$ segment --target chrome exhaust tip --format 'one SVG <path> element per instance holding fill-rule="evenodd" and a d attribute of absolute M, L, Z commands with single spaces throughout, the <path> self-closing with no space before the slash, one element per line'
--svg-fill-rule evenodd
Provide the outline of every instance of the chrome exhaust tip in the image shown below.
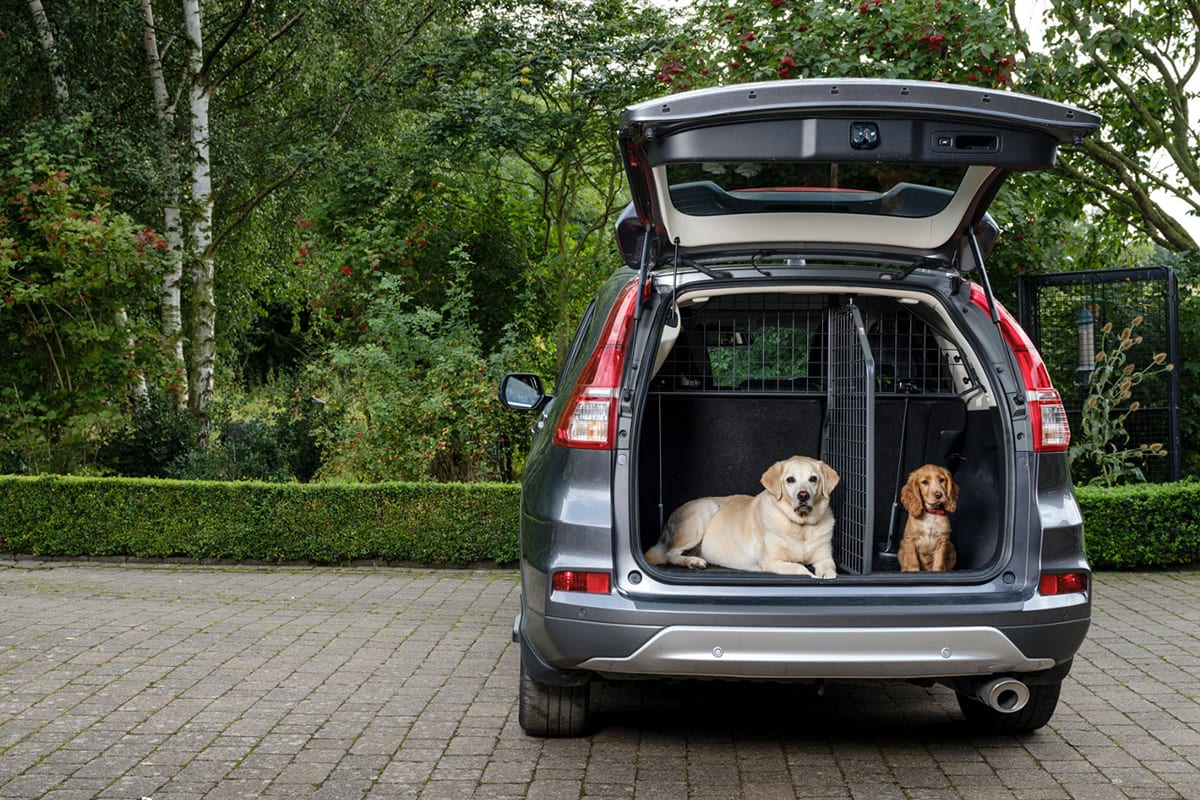
<path fill-rule="evenodd" d="M 1015 713 L 1024 708 L 1029 701 L 1030 693 L 1028 686 L 1021 681 L 1010 677 L 1001 677 L 978 684 L 976 688 L 976 695 L 979 700 L 993 710 L 1003 713 Z"/>

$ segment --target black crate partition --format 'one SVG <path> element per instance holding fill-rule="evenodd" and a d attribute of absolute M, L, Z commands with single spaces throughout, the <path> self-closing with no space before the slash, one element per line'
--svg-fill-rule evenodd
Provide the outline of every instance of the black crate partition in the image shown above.
<path fill-rule="evenodd" d="M 822 445 L 822 459 L 838 473 L 841 480 L 833 496 L 833 507 L 837 521 L 834 536 L 834 557 L 841 571 L 863 575 L 871 570 L 873 546 L 874 492 L 874 453 L 875 363 L 859 308 L 852 304 L 830 310 L 827 361 L 828 366 L 827 409 Z"/>

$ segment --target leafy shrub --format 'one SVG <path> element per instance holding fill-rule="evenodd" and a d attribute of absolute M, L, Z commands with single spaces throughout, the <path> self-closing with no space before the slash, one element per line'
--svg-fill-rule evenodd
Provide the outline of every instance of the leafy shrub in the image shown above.
<path fill-rule="evenodd" d="M 307 377 L 318 386 L 318 394 L 326 400 L 327 424 L 320 429 L 327 460 L 320 473 L 325 478 L 347 477 L 359 481 L 415 480 L 466 481 L 506 477 L 508 442 L 524 440 L 527 421 L 501 407 L 495 392 L 506 360 L 503 353 L 487 356 L 471 316 L 471 294 L 467 286 L 469 257 L 460 249 L 455 256 L 459 265 L 458 280 L 447 289 L 447 301 L 440 310 L 414 305 L 401 276 L 385 276 L 379 281 L 379 291 L 364 313 L 365 337 L 357 344 L 332 346 L 325 361 L 312 367 Z"/>
<path fill-rule="evenodd" d="M 126 477 L 150 477 L 201 480 L 257 480 L 269 482 L 309 481 L 320 467 L 322 451 L 314 433 L 322 415 L 322 405 L 301 397 L 299 390 L 283 386 L 245 396 L 227 397 L 212 406 L 210 446 L 202 448 L 196 442 L 194 417 L 187 410 L 173 408 L 168 393 L 152 388 L 146 400 L 136 404 L 130 423 L 109 437 L 100 450 L 97 463 L 104 472 Z"/>
<path fill-rule="evenodd" d="M 0 552 L 55 556 L 218 559 L 269 562 L 296 561 L 331 564 L 363 560 L 451 565 L 466 565 L 486 561 L 512 565 L 518 558 L 519 487 L 513 484 L 393 483 L 357 485 L 188 482 L 147 479 L 0 476 Z M 1176 567 L 1200 562 L 1200 482 L 1080 488 L 1076 492 L 1084 517 L 1087 555 L 1094 568 L 1123 569 Z"/>
<path fill-rule="evenodd" d="M 274 414 L 275 432 L 281 449 L 285 456 L 290 473 L 296 480 L 306 483 L 313 479 L 323 463 L 324 451 L 318 437 L 319 428 L 322 423 L 324 404 L 316 401 L 310 397 L 301 398 L 298 393 L 294 393 L 287 408 Z"/>
<path fill-rule="evenodd" d="M 167 468 L 167 476 L 184 480 L 215 480 L 222 481 L 255 480 L 269 482 L 287 482 L 293 479 L 288 464 L 290 454 L 287 442 L 280 437 L 274 425 L 261 419 L 231 420 L 224 423 L 212 444 L 187 451 Z"/>
<path fill-rule="evenodd" d="M 1136 334 L 1136 328 L 1144 319 L 1138 315 L 1121 333 L 1115 342 L 1111 340 L 1113 327 L 1109 322 L 1103 328 L 1099 351 L 1096 355 L 1096 370 L 1092 373 L 1089 394 L 1082 411 L 1079 434 L 1070 447 L 1071 474 L 1078 480 L 1087 477 L 1090 484 L 1112 486 L 1129 481 L 1144 482 L 1145 477 L 1139 465 L 1146 457 L 1165 457 L 1167 452 L 1161 443 L 1144 443 L 1132 444 L 1124 422 L 1141 407 L 1138 401 L 1131 402 L 1134 388 L 1151 376 L 1173 370 L 1174 366 L 1165 362 L 1166 353 L 1155 354 L 1147 364 L 1139 369 L 1129 358 L 1129 351 L 1144 340 Z"/>
<path fill-rule="evenodd" d="M 112 434 L 99 450 L 96 463 L 103 470 L 127 477 L 168 477 L 168 467 L 195 446 L 195 427 L 190 413 L 185 409 L 174 408 L 167 392 L 152 388 L 145 400 L 135 404 L 131 419 L 124 428 Z"/>
<path fill-rule="evenodd" d="M 155 327 L 158 282 L 165 242 L 154 232 L 111 208 L 108 189 L 99 185 L 93 163 L 79 154 L 84 122 L 58 125 L 53 143 L 32 132 L 17 140 L 0 142 L 0 316 L 0 451 L 23 472 L 66 472 L 91 470 L 97 449 L 110 432 L 122 428 L 147 375 L 160 375 L 163 361 Z"/>
<path fill-rule="evenodd" d="M 1110 487 L 1078 487 L 1077 494 L 1085 521 L 1086 550 L 1092 566 L 1098 568 L 1123 568 L 1166 567 L 1188 565 L 1200 561 L 1200 483 L 1190 481 L 1170 484 L 1144 484 Z"/>
<path fill-rule="evenodd" d="M 53 556 L 217 559 L 276 563 L 292 561 L 333 564 L 364 560 L 462 566 L 482 562 L 512 564 L 517 558 L 518 487 L 506 484 L 433 484 L 315 485 L 48 476 L 36 478 L 0 476 L 0 504 L 8 511 L 0 517 L 0 552 Z"/>

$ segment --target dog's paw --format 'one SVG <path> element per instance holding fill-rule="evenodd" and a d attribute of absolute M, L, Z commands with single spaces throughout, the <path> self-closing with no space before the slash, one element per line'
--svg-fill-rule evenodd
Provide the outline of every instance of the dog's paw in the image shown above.
<path fill-rule="evenodd" d="M 700 557 L 688 556 L 682 556 L 678 563 L 690 569 L 705 569 L 708 565 L 706 561 Z"/>
<path fill-rule="evenodd" d="M 814 573 L 803 564 L 797 562 L 778 560 L 774 560 L 764 563 L 764 570 L 778 574 L 807 576 L 808 577 L 815 577 Z"/>
<path fill-rule="evenodd" d="M 813 571 L 817 579 L 833 579 L 837 577 L 837 573 L 836 566 L 831 563 L 815 564 Z"/>

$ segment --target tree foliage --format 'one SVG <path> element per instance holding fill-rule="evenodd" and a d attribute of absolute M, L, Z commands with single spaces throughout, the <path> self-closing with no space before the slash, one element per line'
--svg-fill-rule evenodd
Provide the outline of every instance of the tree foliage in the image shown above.
<path fill-rule="evenodd" d="M 1180 220 L 1162 206 L 1163 195 L 1174 197 L 1192 215 L 1200 214 L 1200 130 L 1195 126 L 1194 106 L 1200 61 L 1200 0 L 1151 0 L 1134 4 L 1109 0 L 1051 0 L 1046 16 L 1046 49 L 1041 53 L 1025 45 L 1022 88 L 1048 97 L 1073 102 L 1103 114 L 1104 126 L 1100 134 L 1085 141 L 1082 149 L 1087 158 L 1071 160 L 1064 169 L 1088 202 L 1122 226 L 1138 230 L 1169 251 L 1193 251 L 1199 245 Z M 1012 15 L 1015 27 L 1024 25 L 1013 6 Z"/>
<path fill-rule="evenodd" d="M 1067 176 L 1057 169 L 1049 172 L 1018 173 L 1009 176 L 989 211 L 1003 232 L 988 261 L 993 288 L 1014 309 L 1017 305 L 1017 286 L 1022 276 L 1041 273 L 1144 266 L 1152 262 L 1153 246 L 1141 236 L 1131 235 L 1126 227 L 1109 218 L 1092 214 L 1086 197 Z M 1059 165 L 1076 163 L 1086 157 L 1078 148 L 1064 148 L 1059 155 Z"/>
<path fill-rule="evenodd" d="M 613 265 L 611 226 L 625 199 L 623 171 L 616 153 L 615 130 L 619 110 L 653 92 L 651 52 L 661 45 L 665 21 L 661 12 L 626 0 L 555 0 L 551 2 L 525 2 L 499 9 L 441 37 L 436 46 L 414 52 L 400 75 L 415 114 L 416 162 L 453 187 L 469 214 L 503 227 L 526 283 L 513 293 L 550 311 L 550 326 L 562 343 L 582 303 Z"/>
<path fill-rule="evenodd" d="M 302 4 L 280 0 L 214 0 L 178 3 L 129 0 L 100 15 L 93 4 L 78 0 L 57 0 L 48 3 L 8 4 L 0 8 L 0 30 L 7 45 L 0 52 L 5 93 L 0 94 L 0 136 L 16 137 L 43 118 L 62 123 L 87 119 L 92 124 L 78 127 L 106 185 L 112 188 L 112 206 L 165 233 L 172 267 L 163 279 L 160 329 L 168 351 L 190 363 L 176 363 L 175 389 L 188 394 L 203 434 L 218 372 L 218 353 L 230 358 L 249 326 L 268 309 L 296 301 L 288 254 L 292 233 L 279 219 L 292 219 L 312 187 L 307 181 L 325 153 L 368 138 L 389 126 L 396 115 L 387 81 L 398 56 L 419 39 L 434 20 L 459 13 L 470 1 L 447 3 L 313 0 Z M 180 319 L 191 317 L 185 340 Z"/>
<path fill-rule="evenodd" d="M 189 390 L 191 406 L 202 422 L 214 390 L 219 352 L 232 353 L 219 334 L 218 308 L 232 344 L 260 311 L 286 292 L 288 261 L 253 258 L 252 252 L 282 251 L 290 233 L 277 224 L 285 208 L 271 201 L 304 197 L 306 179 L 320 155 L 381 125 L 381 99 L 390 99 L 384 81 L 397 55 L 417 41 L 434 19 L 458 13 L 467 3 L 314 0 L 300 4 L 283 0 L 209 0 L 205 3 L 126 2 L 103 14 L 82 0 L 61 0 L 43 5 L 41 15 L 12 3 L 0 10 L 0 31 L 18 47 L 0 52 L 0 71 L 18 76 L 12 93 L 0 97 L 0 134 L 13 135 L 42 115 L 64 120 L 86 114 L 96 122 L 90 133 L 106 183 L 113 187 L 116 206 L 165 232 L 184 276 L 169 274 L 163 290 L 163 336 L 178 355 L 182 338 L 179 305 L 191 321 L 186 330 L 187 375 L 180 364 L 180 384 Z"/>
<path fill-rule="evenodd" d="M 868 0 L 858 3 L 793 0 L 756 0 L 737 4 L 714 0 L 703 0 L 690 6 L 685 32 L 662 57 L 657 79 L 675 91 L 732 82 L 829 76 L 846 77 L 914 78 L 1001 87 L 1011 86 L 1019 39 L 1007 24 L 1003 6 L 991 0 Z"/>
<path fill-rule="evenodd" d="M 72 128 L 56 127 L 57 147 L 33 131 L 0 147 L 0 340 L 5 357 L 0 360 L 0 457 L 8 470 L 66 472 L 88 470 L 105 433 L 122 424 L 132 391 L 148 377 L 163 380 L 163 355 L 157 346 L 154 286 L 161 271 L 164 242 L 158 234 L 111 207 L 111 191 L 99 183 L 92 161 L 77 151 L 81 141 Z"/>
<path fill-rule="evenodd" d="M 329 156 L 320 196 L 295 221 L 296 263 L 312 291 L 311 318 L 336 341 L 307 375 L 327 403 L 326 477 L 455 479 L 510 476 L 525 441 L 523 423 L 500 410 L 493 390 L 502 372 L 519 365 L 553 375 L 558 348 L 565 343 L 582 306 L 616 263 L 610 229 L 624 198 L 623 172 L 614 146 L 619 110 L 654 89 L 651 49 L 662 42 L 652 32 L 666 28 L 662 14 L 621 0 L 520 2 L 440 28 L 436 42 L 399 57 L 389 88 L 406 106 L 395 130 Z"/>
<path fill-rule="evenodd" d="M 137 441 L 160 451 L 153 463 L 190 474 L 309 476 L 316 470 L 312 431 L 320 433 L 330 477 L 506 475 L 507 455 L 477 447 L 510 436 L 485 387 L 508 362 L 549 375 L 588 296 L 616 262 L 610 226 L 627 197 L 613 135 L 621 107 L 664 92 L 736 81 L 818 76 L 919 78 L 1024 90 L 1101 110 L 1106 130 L 1082 149 L 1063 149 L 1061 173 L 1013 175 L 991 210 L 1006 232 L 990 259 L 993 283 L 1010 303 L 1020 272 L 1138 263 L 1147 253 L 1132 224 L 1172 250 L 1194 247 L 1155 203 L 1156 191 L 1173 191 L 1196 208 L 1195 137 L 1186 122 L 1196 52 L 1196 1 L 1124 4 L 1055 0 L 1045 53 L 1035 52 L 1001 0 L 699 1 L 670 7 L 683 34 L 673 35 L 666 10 L 644 0 L 525 0 L 430 2 L 423 0 L 125 0 L 102 9 L 87 0 L 29 0 L 0 5 L 0 172 L 5 176 L 0 221 L 8 302 L 0 306 L 0 331 L 17 356 L 0 364 L 0 429 L 6 470 L 135 470 Z M 179 358 L 204 366 L 212 383 L 213 451 L 179 455 L 180 419 L 163 400 L 196 387 Z M 62 231 L 94 237 L 88 247 L 65 250 L 46 235 Z M 202 47 L 188 72 L 187 9 L 191 9 Z M 145 374 L 153 403 L 130 404 L 127 386 Z M 188 97 L 208 103 L 207 134 L 197 128 Z M 195 194 L 204 145 L 213 192 Z M 296 433 L 296 444 L 272 454 L 266 440 Z M 269 384 L 269 390 L 242 393 L 239 381 Z M 312 358 L 317 365 L 297 379 L 288 375 Z M 183 335 L 188 315 L 204 323 Z M 71 341 L 53 350 L 54 332 Z"/>

